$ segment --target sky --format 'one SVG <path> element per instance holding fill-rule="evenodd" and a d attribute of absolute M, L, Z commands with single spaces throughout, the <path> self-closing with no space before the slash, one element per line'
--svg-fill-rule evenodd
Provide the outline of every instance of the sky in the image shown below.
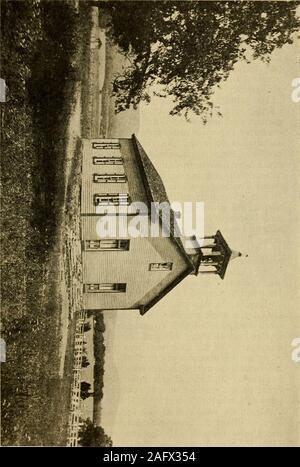
<path fill-rule="evenodd" d="M 142 317 L 136 312 L 105 312 L 107 350 L 105 368 L 102 424 L 116 446 L 151 446 L 294 445 L 300 442 L 299 423 L 299 365 L 291 360 L 291 341 L 300 334 L 299 321 L 299 151 L 300 105 L 291 100 L 292 80 L 300 74 L 299 42 L 276 51 L 269 65 L 258 61 L 249 64 L 240 63 L 214 96 L 214 103 L 220 106 L 224 118 L 213 118 L 205 127 L 196 115 L 189 124 L 181 117 L 172 117 L 168 114 L 172 104 L 168 99 L 154 98 L 151 103 L 140 107 L 140 129 L 137 136 L 163 179 L 171 201 L 205 201 L 205 232 L 213 235 L 219 228 L 230 246 L 247 255 L 229 264 L 224 281 L 215 276 L 188 277 Z"/>

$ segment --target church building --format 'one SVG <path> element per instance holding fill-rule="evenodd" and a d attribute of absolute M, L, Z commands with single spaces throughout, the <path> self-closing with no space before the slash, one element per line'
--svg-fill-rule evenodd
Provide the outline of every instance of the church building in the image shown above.
<path fill-rule="evenodd" d="M 159 175 L 134 134 L 131 138 L 109 139 L 82 139 L 83 158 L 82 165 L 81 207 L 81 227 L 84 310 L 137 310 L 143 315 L 178 284 L 189 275 L 208 274 L 215 274 L 224 279 L 229 262 L 241 254 L 231 250 L 220 231 L 213 235 L 203 237 L 200 241 L 194 238 L 192 248 L 187 248 L 183 239 L 174 234 L 175 214 L 171 209 L 170 221 L 171 227 L 169 236 L 151 236 L 150 231 L 153 220 L 150 216 L 152 203 L 169 203 L 165 188 Z M 103 215 L 107 214 L 106 207 L 115 207 L 113 215 L 119 220 L 122 215 L 122 222 L 129 223 L 135 216 L 142 215 L 139 209 L 126 209 L 124 215 L 124 207 L 135 206 L 135 203 L 144 203 L 149 209 L 145 215 L 149 216 L 149 235 L 134 238 L 130 236 L 100 237 L 97 226 Z M 160 227 L 164 230 L 165 216 L 158 213 Z"/>

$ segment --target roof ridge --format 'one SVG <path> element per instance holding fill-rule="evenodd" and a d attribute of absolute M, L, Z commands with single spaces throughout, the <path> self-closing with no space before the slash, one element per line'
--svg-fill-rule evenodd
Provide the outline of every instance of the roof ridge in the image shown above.
<path fill-rule="evenodd" d="M 133 142 L 139 156 L 142 167 L 144 174 L 144 181 L 147 183 L 146 190 L 151 199 L 154 203 L 158 203 L 167 202 L 170 207 L 170 225 L 168 230 L 170 230 L 170 237 L 176 244 L 181 253 L 184 257 L 186 261 L 192 268 L 194 271 L 194 265 L 186 251 L 180 238 L 180 237 L 174 235 L 174 231 L 179 231 L 177 223 L 176 224 L 175 214 L 172 208 L 169 200 L 167 194 L 164 184 L 157 170 L 134 133 L 132 137 Z M 163 226 L 165 225 L 165 221 L 160 211 L 158 214 Z M 153 174 L 155 174 L 156 180 L 153 180 Z M 152 174 L 148 173 L 152 171 Z"/>

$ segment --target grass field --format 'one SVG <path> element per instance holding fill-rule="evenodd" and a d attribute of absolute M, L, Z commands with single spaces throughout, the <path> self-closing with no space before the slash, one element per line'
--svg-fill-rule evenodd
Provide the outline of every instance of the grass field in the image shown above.
<path fill-rule="evenodd" d="M 75 84 L 82 79 L 80 71 L 84 58 L 82 45 L 90 27 L 87 7 L 82 3 L 77 11 L 75 0 L 57 2 L 28 0 L 19 2 L 1 1 L 1 75 L 7 82 L 7 102 L 1 105 L 1 146 L 2 150 L 1 173 L 1 217 L 2 221 L 1 238 L 2 274 L 1 289 L 1 333 L 7 344 L 7 362 L 1 366 L 1 398 L 2 408 L 1 439 L 2 445 L 65 445 L 67 416 L 69 406 L 72 360 L 72 323 L 69 330 L 63 379 L 59 377 L 59 346 L 61 337 L 60 242 L 64 219 L 65 187 L 64 171 L 66 155 L 66 135 L 68 120 L 74 101 Z"/>

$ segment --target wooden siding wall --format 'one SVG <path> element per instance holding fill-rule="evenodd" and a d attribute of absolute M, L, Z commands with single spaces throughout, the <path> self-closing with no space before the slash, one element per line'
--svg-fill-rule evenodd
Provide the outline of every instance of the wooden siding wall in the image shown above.
<path fill-rule="evenodd" d="M 126 283 L 126 292 L 88 293 L 84 293 L 84 308 L 104 310 L 136 308 L 144 303 L 145 299 L 150 300 L 187 268 L 185 262 L 178 252 L 173 242 L 168 238 L 140 238 L 130 238 L 130 246 L 129 251 L 82 251 L 83 267 L 83 283 Z M 101 216 L 96 214 L 96 208 L 93 202 L 93 196 L 97 193 L 128 193 L 132 202 L 143 202 L 148 203 L 146 194 L 132 142 L 130 139 L 109 140 L 105 139 L 95 139 L 91 140 L 83 140 L 83 156 L 81 202 L 81 240 L 99 240 L 96 227 Z M 93 173 L 101 174 L 108 173 L 125 173 L 127 177 L 127 183 L 93 183 Z M 93 157 L 110 156 L 122 156 L 125 165 L 93 165 Z M 172 271 L 149 271 L 149 264 L 157 262 L 173 262 Z M 120 142 L 120 149 L 92 149 L 92 142 L 111 142 Z M 127 222 L 131 221 L 132 217 L 128 217 Z"/>
<path fill-rule="evenodd" d="M 165 286 L 174 280 L 186 267 L 185 263 L 177 253 L 176 248 L 169 239 L 163 239 L 135 238 L 130 241 L 130 251 L 83 251 L 83 279 L 84 283 L 127 283 L 126 293 L 84 293 L 84 306 L 88 309 L 101 309 L 136 308 L 137 304 L 145 304 L 141 301 L 147 294 L 147 299 L 152 299 L 160 288 Z M 173 264 L 172 271 L 149 271 L 149 264 L 153 262 L 168 262 L 170 260 Z M 153 296 L 149 293 L 151 289 L 155 289 Z"/>
<path fill-rule="evenodd" d="M 83 139 L 83 146 L 82 184 L 81 195 L 81 214 L 96 214 L 96 207 L 94 204 L 94 195 L 102 193 L 128 193 L 132 202 L 147 202 L 147 198 L 141 177 L 139 172 L 136 158 L 131 139 L 95 139 L 91 140 Z M 127 178 L 127 182 L 123 183 L 95 183 L 93 180 L 93 174 L 115 174 L 125 174 Z M 106 156 L 114 156 L 123 157 L 124 165 L 93 165 L 93 157 L 104 157 Z M 92 149 L 92 142 L 120 142 L 120 149 Z"/>

